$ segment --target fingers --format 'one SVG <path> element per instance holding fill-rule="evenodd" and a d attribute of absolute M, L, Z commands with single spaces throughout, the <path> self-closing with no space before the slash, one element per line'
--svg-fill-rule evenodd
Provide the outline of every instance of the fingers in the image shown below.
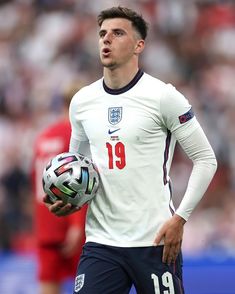
<path fill-rule="evenodd" d="M 65 216 L 70 214 L 76 211 L 80 210 L 80 207 L 74 206 L 71 204 L 70 203 L 64 204 L 62 200 L 59 200 L 54 203 L 49 199 L 48 195 L 46 195 L 43 200 L 47 207 L 48 207 L 49 211 L 53 213 L 55 215 L 59 217 L 61 216 Z"/>
<path fill-rule="evenodd" d="M 159 244 L 159 240 L 164 240 L 164 246 L 162 259 L 163 263 L 171 264 L 175 262 L 178 255 L 180 251 L 182 241 L 183 233 L 183 227 L 185 223 L 185 219 L 184 221 L 180 216 L 175 215 L 174 216 L 164 223 L 162 227 L 159 231 L 158 235 L 155 240 L 156 243 Z"/>
<path fill-rule="evenodd" d="M 80 208 L 79 207 L 71 206 L 73 205 L 69 203 L 65 205 L 62 202 L 63 206 L 58 206 L 55 211 L 55 208 L 54 207 L 54 211 L 51 212 L 54 212 L 57 216 L 61 217 L 59 216 L 64 216 L 74 213 L 76 211 L 80 210 Z"/>
<path fill-rule="evenodd" d="M 64 205 L 62 201 L 57 201 L 48 207 L 50 211 L 51 212 L 57 215 L 58 213 L 59 215 L 61 211 L 63 213 L 64 211 L 64 207 L 68 204 Z"/>
<path fill-rule="evenodd" d="M 154 245 L 157 246 L 164 238 L 165 242 L 165 245 L 164 245 L 162 261 L 164 263 L 170 264 L 174 263 L 177 257 L 180 250 L 180 244 L 182 243 L 179 243 L 175 245 L 172 244 L 172 242 L 169 242 L 169 244 L 167 244 L 167 239 L 165 235 L 165 231 L 164 230 L 160 230 L 155 240 L 154 241 Z"/>
<path fill-rule="evenodd" d="M 162 261 L 163 263 L 167 263 L 169 265 L 175 262 L 180 251 L 181 245 L 181 243 L 177 243 L 176 245 L 164 245 Z"/>

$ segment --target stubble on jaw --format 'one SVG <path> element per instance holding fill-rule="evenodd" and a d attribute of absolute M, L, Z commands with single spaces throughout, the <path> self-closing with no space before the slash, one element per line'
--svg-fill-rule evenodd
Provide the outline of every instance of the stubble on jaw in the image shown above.
<path fill-rule="evenodd" d="M 113 70 L 113 69 L 117 68 L 117 64 L 114 62 L 112 62 L 108 63 L 108 64 L 102 61 L 101 62 L 102 66 L 105 68 Z"/>

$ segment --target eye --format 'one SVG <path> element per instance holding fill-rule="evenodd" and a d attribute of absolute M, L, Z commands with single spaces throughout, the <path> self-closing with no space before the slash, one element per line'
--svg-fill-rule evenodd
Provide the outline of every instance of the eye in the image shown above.
<path fill-rule="evenodd" d="M 99 33 L 99 37 L 102 38 L 104 37 L 106 33 L 104 32 L 106 31 L 100 31 Z"/>
<path fill-rule="evenodd" d="M 117 30 L 114 32 L 115 37 L 116 36 L 121 36 L 125 33 L 123 31 Z"/>

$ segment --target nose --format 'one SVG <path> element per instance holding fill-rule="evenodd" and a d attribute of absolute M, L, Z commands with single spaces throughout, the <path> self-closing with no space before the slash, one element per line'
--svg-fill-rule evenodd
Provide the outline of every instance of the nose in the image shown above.
<path fill-rule="evenodd" d="M 103 40 L 105 44 L 108 43 L 110 44 L 112 41 L 112 33 L 111 32 L 107 32 L 104 37 Z"/>

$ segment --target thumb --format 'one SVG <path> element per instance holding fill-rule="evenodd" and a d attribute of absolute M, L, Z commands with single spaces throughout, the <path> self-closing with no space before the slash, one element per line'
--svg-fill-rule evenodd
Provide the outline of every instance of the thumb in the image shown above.
<path fill-rule="evenodd" d="M 158 244 L 160 243 L 163 238 L 164 240 L 165 232 L 163 229 L 159 229 L 161 230 L 158 232 L 156 237 L 154 241 L 154 246 L 160 245 Z"/>
<path fill-rule="evenodd" d="M 49 195 L 45 194 L 47 195 L 44 195 L 43 200 L 44 203 L 49 204 L 54 204 L 50 199 Z"/>

